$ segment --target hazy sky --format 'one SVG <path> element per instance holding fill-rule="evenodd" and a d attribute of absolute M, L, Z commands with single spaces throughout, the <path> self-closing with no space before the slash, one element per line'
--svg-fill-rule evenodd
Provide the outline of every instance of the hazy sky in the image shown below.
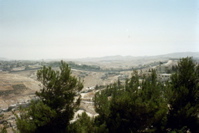
<path fill-rule="evenodd" d="M 130 55 L 134 56 L 147 55 L 156 55 L 177 52 L 184 52 L 186 51 L 199 52 L 199 0 L 0 0 L 0 57 L 3 57 L 15 59 L 39 59 L 72 58 L 95 57 L 115 55 Z"/>

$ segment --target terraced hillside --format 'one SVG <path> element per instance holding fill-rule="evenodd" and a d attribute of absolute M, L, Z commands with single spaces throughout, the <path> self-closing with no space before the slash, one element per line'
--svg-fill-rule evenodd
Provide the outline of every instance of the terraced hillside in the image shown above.
<path fill-rule="evenodd" d="M 18 74 L 11 73 L 5 72 L 0 72 L 0 108 L 3 109 L 9 107 L 10 105 L 22 102 L 25 102 L 31 98 L 29 96 L 35 93 L 36 90 L 39 90 L 39 82 L 36 81 L 28 77 L 18 75 Z"/>

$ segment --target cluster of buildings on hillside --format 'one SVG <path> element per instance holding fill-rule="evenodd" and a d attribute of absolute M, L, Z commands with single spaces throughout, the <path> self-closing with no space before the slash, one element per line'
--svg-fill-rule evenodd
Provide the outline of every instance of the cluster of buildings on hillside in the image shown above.
<path fill-rule="evenodd" d="M 157 80 L 162 81 L 160 82 L 165 82 L 170 80 L 172 73 L 176 72 L 177 68 L 176 65 L 177 67 L 177 60 L 169 60 L 167 63 L 163 64 L 160 62 L 159 65 L 151 69 L 155 69 L 157 74 Z M 147 70 L 143 72 L 142 71 L 142 75 L 148 76 L 151 75 L 152 71 L 150 69 L 148 70 Z"/>

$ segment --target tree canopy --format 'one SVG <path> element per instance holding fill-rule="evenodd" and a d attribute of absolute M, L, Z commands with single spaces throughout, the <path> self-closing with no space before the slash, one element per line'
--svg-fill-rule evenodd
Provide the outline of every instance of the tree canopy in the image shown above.
<path fill-rule="evenodd" d="M 73 118 L 74 112 L 76 110 L 80 103 L 80 97 L 76 98 L 75 100 L 75 95 L 83 88 L 83 84 L 75 77 L 71 75 L 71 71 L 67 64 L 62 61 L 60 65 L 59 70 L 55 71 L 50 67 L 45 67 L 45 66 L 40 70 L 38 70 L 37 74 L 37 78 L 42 84 L 42 89 L 38 92 L 36 92 L 36 96 L 38 96 L 39 100 L 37 101 L 32 101 L 30 107 L 21 110 L 21 113 L 19 117 L 18 115 L 17 122 L 17 126 L 21 133 L 22 132 L 31 133 L 35 132 L 37 133 L 52 132 L 50 133 L 59 132 L 66 132 L 67 130 L 67 126 L 69 125 L 69 121 Z"/>
<path fill-rule="evenodd" d="M 120 132 L 131 133 L 144 132 L 157 133 L 161 132 L 166 133 L 183 133 L 189 131 L 193 133 L 199 132 L 199 65 L 195 63 L 192 58 L 187 57 L 180 60 L 176 68 L 176 72 L 171 77 L 171 81 L 163 83 L 157 80 L 157 74 L 155 70 L 151 69 L 151 75 L 146 77 L 140 77 L 137 71 L 134 71 L 131 77 L 122 84 L 119 80 L 113 84 L 108 85 L 106 89 L 100 90 L 95 94 L 94 101 L 95 110 L 99 115 L 94 118 L 90 118 L 84 112 L 75 123 L 69 124 L 69 122 L 72 118 L 74 114 L 74 111 L 78 106 L 80 102 L 80 98 L 74 99 L 76 92 L 80 91 L 83 86 L 81 82 L 71 75 L 70 69 L 67 64 L 61 62 L 60 70 L 56 71 L 49 67 L 44 67 L 37 72 L 38 80 L 42 82 L 43 88 L 35 94 L 39 97 L 39 101 L 33 101 L 29 108 L 22 110 L 21 115 L 18 117 L 17 122 L 18 129 L 22 132 L 30 133 L 35 132 L 57 132 L 86 133 L 94 132 L 95 133 L 122 133 Z"/>
<path fill-rule="evenodd" d="M 199 132 L 199 117 L 198 119 L 199 111 L 199 65 L 195 63 L 194 62 L 192 58 L 187 57 L 180 60 L 177 67 L 177 72 L 172 76 L 171 80 L 172 98 L 169 103 L 171 106 L 168 117 L 168 127 L 174 130 L 179 129 L 189 129 L 192 133 Z"/>
<path fill-rule="evenodd" d="M 161 126 L 165 124 L 164 118 L 166 118 L 166 114 L 168 110 L 166 105 L 166 101 L 163 95 L 163 91 L 164 87 L 156 81 L 156 74 L 154 70 L 152 70 L 152 75 L 148 78 L 144 78 L 142 82 L 139 81 L 139 77 L 136 71 L 133 74 L 131 78 L 126 80 L 125 86 L 120 85 L 119 83 L 111 85 L 105 90 L 100 93 L 97 93 L 95 97 L 95 106 L 96 110 L 99 114 L 99 117 L 96 118 L 97 123 L 101 124 L 106 123 L 109 132 L 113 132 L 118 133 L 124 132 L 128 133 L 133 132 L 143 132 L 162 131 Z"/>

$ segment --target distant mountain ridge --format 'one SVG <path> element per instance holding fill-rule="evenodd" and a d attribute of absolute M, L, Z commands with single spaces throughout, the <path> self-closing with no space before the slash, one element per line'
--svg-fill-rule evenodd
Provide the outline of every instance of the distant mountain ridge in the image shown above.
<path fill-rule="evenodd" d="M 177 58 L 188 57 L 186 56 L 190 57 L 199 58 L 199 52 L 176 52 L 178 53 L 173 53 L 161 55 L 158 56 L 162 57 L 160 56 L 164 57 L 168 57 Z"/>
<path fill-rule="evenodd" d="M 152 59 L 163 58 L 161 59 L 177 58 L 187 57 L 199 58 L 199 52 L 176 52 L 174 53 L 164 54 L 160 55 L 146 56 L 132 56 L 128 55 L 130 56 L 115 55 L 111 56 L 97 57 L 92 57 L 82 58 L 72 59 L 68 58 L 67 60 L 67 58 L 63 59 L 64 58 L 56 59 L 43 59 L 46 61 L 56 61 L 60 60 L 71 61 L 92 61 L 90 62 L 95 61 L 121 61 L 121 60 L 125 61 L 130 60 L 145 59 L 145 60 L 148 59 Z M 16 59 L 10 59 L 2 57 L 0 57 L 1 62 L 2 61 L 9 60 L 18 60 Z"/>
<path fill-rule="evenodd" d="M 74 60 L 83 61 L 112 61 L 110 60 L 114 61 L 112 60 L 116 61 L 119 60 L 117 61 L 124 60 L 128 60 L 143 59 L 153 59 L 160 58 L 164 59 L 175 58 L 179 58 L 188 57 L 199 58 L 199 52 L 175 52 L 177 53 L 172 53 L 160 55 L 150 56 L 123 56 L 119 55 L 111 56 L 98 57 L 77 59 Z"/>

